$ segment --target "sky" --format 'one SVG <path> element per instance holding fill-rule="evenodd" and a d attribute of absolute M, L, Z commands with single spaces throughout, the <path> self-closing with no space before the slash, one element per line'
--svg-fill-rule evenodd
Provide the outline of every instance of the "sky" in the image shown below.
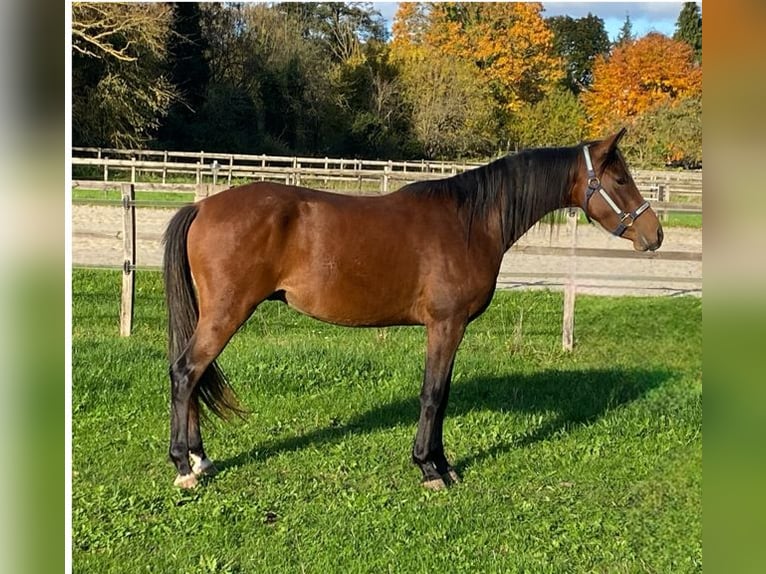
<path fill-rule="evenodd" d="M 651 31 L 656 31 L 671 36 L 675 30 L 675 23 L 684 2 L 543 2 L 544 12 L 544 17 L 560 15 L 568 15 L 574 18 L 586 16 L 589 12 L 603 19 L 608 35 L 612 41 L 616 38 L 627 14 L 629 13 L 635 35 L 642 36 Z M 397 2 L 373 2 L 374 7 L 379 10 L 388 23 L 390 29 L 398 4 Z"/>

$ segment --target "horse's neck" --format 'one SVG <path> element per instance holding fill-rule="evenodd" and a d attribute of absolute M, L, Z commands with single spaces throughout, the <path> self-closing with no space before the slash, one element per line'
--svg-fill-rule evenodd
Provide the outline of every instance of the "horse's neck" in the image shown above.
<path fill-rule="evenodd" d="M 517 220 L 515 225 L 511 225 L 507 236 L 501 239 L 503 243 L 503 253 L 507 252 L 524 234 L 536 225 L 548 215 L 557 210 L 568 206 L 558 201 L 553 201 L 546 205 L 542 204 L 533 206 L 528 218 L 521 220 Z"/>

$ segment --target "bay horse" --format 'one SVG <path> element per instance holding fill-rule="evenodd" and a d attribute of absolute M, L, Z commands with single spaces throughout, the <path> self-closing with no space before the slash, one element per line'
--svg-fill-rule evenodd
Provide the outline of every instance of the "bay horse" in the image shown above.
<path fill-rule="evenodd" d="M 219 416 L 243 412 L 215 360 L 238 329 L 264 300 L 278 300 L 306 315 L 333 324 L 356 327 L 424 325 L 427 332 L 425 371 L 420 396 L 420 414 L 411 460 L 421 469 L 425 487 L 437 490 L 460 480 L 444 454 L 442 434 L 455 356 L 467 325 L 484 311 L 492 299 L 503 255 L 523 234 L 547 214 L 561 208 L 580 206 L 589 219 L 631 242 L 637 251 L 654 250 L 662 244 L 663 232 L 657 216 L 641 196 L 617 147 L 625 129 L 610 137 L 570 147 L 528 149 L 448 178 L 412 183 L 395 192 L 379 196 L 356 197 L 267 182 L 254 183 L 229 189 L 181 209 L 171 219 L 164 236 L 164 277 L 168 314 L 171 402 L 169 455 L 177 470 L 176 487 L 193 488 L 201 475 L 216 471 L 205 452 L 200 431 L 200 401 Z"/>

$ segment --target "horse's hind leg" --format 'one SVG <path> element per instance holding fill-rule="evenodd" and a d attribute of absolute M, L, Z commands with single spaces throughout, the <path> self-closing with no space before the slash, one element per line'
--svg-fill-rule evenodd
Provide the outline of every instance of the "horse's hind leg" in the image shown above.
<path fill-rule="evenodd" d="M 213 463 L 207 456 L 204 450 L 200 428 L 200 400 L 198 394 L 193 393 L 190 402 L 188 418 L 188 435 L 189 455 L 192 465 L 192 472 L 197 476 L 215 474 L 217 471 Z"/>
<path fill-rule="evenodd" d="M 170 369 L 171 389 L 171 416 L 170 457 L 178 472 L 174 484 L 183 488 L 190 488 L 196 486 L 198 479 L 197 475 L 212 470 L 212 463 L 206 457 L 199 428 L 199 397 L 194 391 L 204 373 L 223 349 L 227 342 L 249 315 L 251 309 L 243 308 L 238 310 L 230 309 L 220 312 L 205 312 L 204 307 L 195 331 L 184 351 L 173 364 Z M 190 456 L 195 466 L 190 466 Z"/>

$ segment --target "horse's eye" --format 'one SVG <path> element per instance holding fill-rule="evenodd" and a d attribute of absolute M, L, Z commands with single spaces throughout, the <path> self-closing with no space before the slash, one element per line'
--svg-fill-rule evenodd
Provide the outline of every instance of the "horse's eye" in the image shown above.
<path fill-rule="evenodd" d="M 619 177 L 615 180 L 618 185 L 624 185 L 628 182 L 627 181 L 625 178 Z"/>

